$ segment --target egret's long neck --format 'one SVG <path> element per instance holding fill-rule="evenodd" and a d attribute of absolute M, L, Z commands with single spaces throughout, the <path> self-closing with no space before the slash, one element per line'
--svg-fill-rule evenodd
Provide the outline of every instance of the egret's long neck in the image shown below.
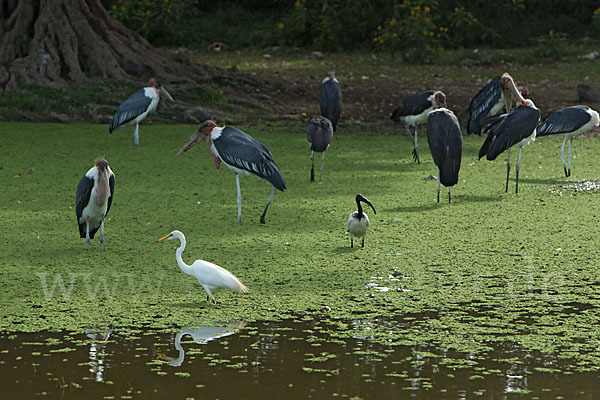
<path fill-rule="evenodd" d="M 178 265 L 183 272 L 187 274 L 190 274 L 190 266 L 185 263 L 182 259 L 181 255 L 185 249 L 186 243 L 185 238 L 181 237 L 183 238 L 180 238 L 181 245 L 180 246 L 176 251 L 176 258 Z"/>

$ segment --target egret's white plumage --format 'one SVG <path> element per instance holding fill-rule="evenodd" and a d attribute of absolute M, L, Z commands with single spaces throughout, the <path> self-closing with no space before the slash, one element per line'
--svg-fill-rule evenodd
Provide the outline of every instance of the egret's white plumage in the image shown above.
<path fill-rule="evenodd" d="M 212 290 L 224 288 L 236 291 L 247 292 L 249 289 L 239 281 L 239 279 L 225 269 L 213 263 L 203 260 L 197 260 L 191 265 L 187 265 L 182 259 L 181 255 L 185 249 L 186 241 L 184 234 L 177 229 L 169 234 L 157 240 L 157 242 L 162 242 L 166 240 L 171 240 L 176 238 L 180 240 L 181 245 L 176 251 L 176 258 L 178 265 L 183 272 L 196 278 L 207 294 L 207 298 L 216 303 L 214 296 L 212 294 Z"/>
<path fill-rule="evenodd" d="M 357 194 L 355 199 L 356 201 L 358 210 L 350 214 L 347 223 L 347 229 L 350 236 L 351 243 L 351 247 L 353 247 L 353 240 L 354 236 L 358 237 L 362 237 L 362 247 L 364 247 L 364 240 L 367 232 L 370 226 L 370 222 L 368 217 L 363 211 L 362 207 L 360 203 L 363 202 L 369 205 L 373 210 L 376 215 L 375 209 L 370 201 L 365 198 L 360 194 Z"/>

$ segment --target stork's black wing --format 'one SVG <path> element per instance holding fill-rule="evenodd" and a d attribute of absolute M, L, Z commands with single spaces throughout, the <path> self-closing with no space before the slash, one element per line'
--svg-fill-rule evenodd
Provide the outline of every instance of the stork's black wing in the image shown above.
<path fill-rule="evenodd" d="M 532 134 L 539 122 L 540 112 L 538 108 L 527 106 L 519 106 L 506 116 L 501 122 L 496 124 L 490 128 L 484 146 L 489 145 L 485 153 L 488 160 L 493 160 L 504 151 Z"/>
<path fill-rule="evenodd" d="M 418 94 L 411 95 L 404 99 L 400 106 L 392 113 L 391 118 L 392 120 L 396 120 L 403 116 L 416 115 L 421 113 L 430 107 L 431 107 L 432 103 L 429 97 L 433 96 L 434 90 L 429 90 L 422 93 Z"/>
<path fill-rule="evenodd" d="M 85 208 L 89 201 L 94 184 L 94 180 L 84 175 L 80 181 L 77 188 L 76 195 L 76 212 L 77 222 L 79 226 L 80 237 L 84 238 L 86 237 L 85 224 L 79 224 L 79 219 L 82 215 L 83 209 Z"/>
<path fill-rule="evenodd" d="M 342 95 L 340 86 L 338 81 L 330 78 L 322 83 L 320 89 L 320 108 L 322 116 L 327 117 L 331 122 L 333 127 L 333 131 L 336 131 L 337 125 L 341 114 L 342 102 Z"/>
<path fill-rule="evenodd" d="M 333 129 L 332 124 L 326 117 L 321 116 L 310 119 L 307 129 L 307 138 L 311 146 L 311 151 L 321 152 L 325 151 L 330 143 L 333 136 Z"/>
<path fill-rule="evenodd" d="M 106 212 L 105 216 L 107 215 L 111 207 L 112 202 L 114 194 L 115 184 L 115 177 L 114 173 L 111 172 L 109 176 L 109 181 L 110 195 L 108 198 L 108 203 Z"/>
<path fill-rule="evenodd" d="M 468 106 L 469 118 L 467 125 L 467 132 L 479 134 L 481 133 L 482 125 L 481 120 L 487 116 L 493 108 L 503 96 L 501 82 L 499 77 L 495 77 L 483 87 L 479 91 L 473 98 Z"/>
<path fill-rule="evenodd" d="M 588 113 L 589 107 L 580 105 L 569 107 L 552 112 L 544 119 L 537 129 L 536 136 L 543 136 L 553 134 L 563 134 L 575 131 L 590 121 L 591 115 Z"/>
<path fill-rule="evenodd" d="M 109 125 L 109 132 L 112 133 L 112 131 L 126 124 L 147 110 L 152 100 L 151 98 L 145 95 L 145 88 L 141 88 L 122 103 L 118 108 Z"/>
<path fill-rule="evenodd" d="M 434 162 L 440 171 L 440 182 L 446 187 L 454 185 L 458 182 L 458 175 L 461 163 L 462 156 L 463 140 L 459 122 L 454 113 L 446 109 L 438 109 L 430 113 L 427 124 L 427 137 L 429 146 Z"/>
<path fill-rule="evenodd" d="M 286 187 L 285 182 L 282 175 L 274 161 L 271 152 L 260 142 L 249 135 L 233 127 L 225 127 L 218 138 L 214 139 L 213 143 L 223 161 L 228 164 L 237 168 L 245 170 L 269 181 L 278 189 L 283 191 Z"/>

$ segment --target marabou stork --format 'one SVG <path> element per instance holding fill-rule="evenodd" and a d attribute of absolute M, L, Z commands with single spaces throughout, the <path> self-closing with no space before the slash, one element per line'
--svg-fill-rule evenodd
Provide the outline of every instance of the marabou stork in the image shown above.
<path fill-rule="evenodd" d="M 574 137 L 590 131 L 600 132 L 599 120 L 599 116 L 598 112 L 584 105 L 577 105 L 554 111 L 546 116 L 537 129 L 536 137 L 554 134 L 565 134 L 560 153 L 566 178 L 571 175 L 571 150 Z M 565 145 L 568 138 L 570 137 L 568 153 L 568 167 L 565 165 L 564 152 Z"/>
<path fill-rule="evenodd" d="M 178 230 L 174 230 L 169 234 L 157 240 L 156 243 L 162 242 L 166 240 L 180 239 L 180 246 L 176 251 L 176 256 L 177 264 L 183 272 L 196 278 L 207 294 L 207 301 L 211 301 L 216 304 L 216 301 L 212 293 L 212 290 L 224 288 L 236 291 L 247 292 L 249 289 L 238 280 L 235 276 L 225 269 L 217 265 L 207 261 L 201 260 L 196 260 L 191 266 L 186 264 L 182 259 L 181 255 L 185 249 L 186 241 L 184 234 Z"/>
<path fill-rule="evenodd" d="M 329 72 L 327 77 L 322 81 L 320 89 L 320 107 L 321 115 L 329 119 L 332 124 L 334 133 L 336 131 L 338 122 L 341 114 L 342 104 L 342 95 L 339 82 L 335 77 L 334 72 Z"/>
<path fill-rule="evenodd" d="M 134 137 L 134 145 L 139 147 L 139 123 L 151 112 L 157 108 L 160 98 L 160 94 L 162 94 L 171 101 L 175 101 L 166 89 L 155 79 L 151 79 L 147 87 L 140 89 L 124 101 L 118 108 L 109 125 L 109 133 L 121 128 L 125 125 L 135 124 Z"/>
<path fill-rule="evenodd" d="M 446 95 L 441 91 L 428 90 L 422 93 L 411 95 L 404 99 L 400 106 L 394 110 L 391 116 L 391 120 L 403 120 L 405 124 L 409 136 L 413 142 L 414 146 L 413 153 L 413 161 L 420 163 L 418 148 L 417 124 L 426 123 L 430 112 L 436 108 L 446 107 Z M 410 130 L 411 125 L 414 129 L 414 140 Z"/>
<path fill-rule="evenodd" d="M 479 91 L 473 98 L 468 106 L 469 118 L 467 125 L 467 133 L 472 133 L 480 135 L 486 118 L 497 115 L 504 107 L 506 112 L 510 112 L 517 100 L 509 89 L 509 86 L 512 79 L 508 73 L 504 73 L 501 77 L 494 77 L 483 87 Z M 526 87 L 519 86 L 518 89 L 522 96 L 526 96 L 528 92 Z"/>
<path fill-rule="evenodd" d="M 321 116 L 310 119 L 307 129 L 307 139 L 310 145 L 312 166 L 311 169 L 311 182 L 314 182 L 314 152 L 322 152 L 322 161 L 320 171 L 319 183 L 322 181 L 322 173 L 324 165 L 325 152 L 329 146 L 334 132 L 332 124 L 328 118 Z"/>
<path fill-rule="evenodd" d="M 76 193 L 76 214 L 81 238 L 86 238 L 86 251 L 89 247 L 90 239 L 93 239 L 99 227 L 101 229 L 100 246 L 103 251 L 104 231 L 104 220 L 111 206 L 114 194 L 115 182 L 115 176 L 104 158 L 97 158 L 95 166 L 88 170 L 79 182 Z"/>
<path fill-rule="evenodd" d="M 445 108 L 441 108 L 430 112 L 427 124 L 427 138 L 429 146 L 434 162 L 438 169 L 438 176 L 437 201 L 439 204 L 440 190 L 440 183 L 448 188 L 448 201 L 451 202 L 450 188 L 458 182 L 458 177 L 462 156 L 463 140 L 459 122 L 457 118 L 453 112 Z"/>
<path fill-rule="evenodd" d="M 239 180 L 239 174 L 249 175 L 253 174 L 269 181 L 272 185 L 272 192 L 259 221 L 264 224 L 267 210 L 278 188 L 281 192 L 287 188 L 283 177 L 273 159 L 272 154 L 265 145 L 244 132 L 232 127 L 217 127 L 214 121 L 206 120 L 177 153 L 178 157 L 199 142 L 204 141 L 210 153 L 216 168 L 220 168 L 222 162 L 235 173 L 237 190 L 238 222 L 241 223 L 241 205 L 242 199 Z"/>
<path fill-rule="evenodd" d="M 350 214 L 347 223 L 347 229 L 350 235 L 351 243 L 351 247 L 353 247 L 353 236 L 362 236 L 362 247 L 364 247 L 364 240 L 367 232 L 370 226 L 369 218 L 363 211 L 363 209 L 360 203 L 363 202 L 371 207 L 376 215 L 376 210 L 369 200 L 368 200 L 360 194 L 357 194 L 355 198 L 358 210 Z"/>
<path fill-rule="evenodd" d="M 506 183 L 506 192 L 508 192 L 508 183 L 510 168 L 510 152 L 513 145 L 518 144 L 519 148 L 519 152 L 517 160 L 516 177 L 516 187 L 515 192 L 518 193 L 518 180 L 522 148 L 536 138 L 536 128 L 539 122 L 540 116 L 540 111 L 530 99 L 525 100 L 519 92 L 511 78 L 507 82 L 507 88 L 511 93 L 521 104 L 511 112 L 490 119 L 486 129 L 488 134 L 482 146 L 479 151 L 479 159 L 485 155 L 488 160 L 493 160 L 506 149 L 508 149 L 507 174 Z"/>

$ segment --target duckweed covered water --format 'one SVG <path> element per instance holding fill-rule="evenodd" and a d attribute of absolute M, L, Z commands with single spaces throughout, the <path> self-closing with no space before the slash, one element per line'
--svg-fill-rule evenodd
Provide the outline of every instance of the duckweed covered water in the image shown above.
<path fill-rule="evenodd" d="M 309 336 L 313 358 L 330 362 L 343 343 L 350 343 L 347 357 L 353 361 L 354 340 L 408 352 L 413 359 L 423 350 L 436 356 L 452 353 L 447 365 L 437 360 L 437 368 L 459 369 L 468 353 L 481 365 L 496 360 L 530 362 L 543 383 L 572 374 L 582 378 L 577 387 L 597 372 L 600 365 L 600 271 L 597 267 L 600 208 L 595 185 L 600 175 L 597 138 L 580 138 L 575 148 L 572 178 L 564 178 L 558 153 L 561 141 L 543 137 L 522 151 L 519 195 L 515 195 L 512 174 L 509 193 L 504 193 L 505 157 L 492 162 L 476 159 L 482 137 L 466 137 L 459 183 L 453 190 L 453 203 L 435 203 L 437 182 L 424 179 L 437 172 L 428 156 L 418 165 L 411 162 L 411 140 L 385 128 L 374 128 L 378 136 L 355 125 L 337 135 L 328 151 L 322 185 L 309 183 L 310 157 L 302 124 L 242 127 L 269 146 L 289 188 L 275 197 L 263 226 L 258 221 L 271 187 L 252 178 L 242 178 L 242 224 L 237 223 L 235 180 L 230 170 L 216 170 L 204 148 L 194 149 L 176 160 L 175 153 L 197 127 L 143 125 L 140 148 L 131 146 L 131 132 L 105 133 L 105 126 L 3 123 L 0 146 L 1 230 L 0 282 L 2 286 L 0 328 L 5 334 L 19 332 L 70 332 L 71 337 L 96 326 L 131 327 L 157 333 L 175 326 L 197 327 L 199 320 L 210 322 L 244 320 L 249 332 L 260 331 L 256 324 L 314 323 L 333 348 L 323 353 L 318 348 L 326 344 Z M 116 175 L 116 193 L 105 228 L 105 252 L 95 239 L 86 253 L 84 241 L 78 237 L 74 203 L 76 185 L 98 155 L 106 157 Z M 209 304 L 196 281 L 180 271 L 175 262 L 175 244 L 154 244 L 155 240 L 177 228 L 185 233 L 188 243 L 183 260 L 205 259 L 226 267 L 251 289 L 250 293 L 214 292 L 218 305 Z M 370 198 L 377 210 L 363 248 L 350 249 L 345 227 L 348 214 L 353 211 L 356 192 Z M 156 362 L 170 363 L 179 353 L 164 349 Z M 68 345 L 60 352 L 67 360 L 81 348 Z M 19 356 L 5 360 L 4 368 L 17 368 Z M 288 357 L 288 346 L 279 348 L 277 357 Z M 119 329 L 110 338 L 124 338 L 128 335 Z M 493 391 L 504 394 L 502 383 Z M 114 385 L 128 385 L 115 377 Z M 559 362 L 547 364 L 544 356 Z M 293 342 L 282 330 L 283 340 Z M 192 359 L 186 355 L 182 367 Z"/>
<path fill-rule="evenodd" d="M 331 337 L 332 325 L 328 322 L 308 322 L 297 320 L 277 323 L 256 323 L 236 328 L 231 324 L 219 326 L 175 329 L 170 334 L 146 329 L 120 329 L 117 334 L 109 329 L 90 330 L 86 333 L 69 332 L 1 335 L 0 369 L 3 377 L 3 395 L 7 398 L 140 398 L 168 399 L 179 398 L 294 398 L 407 398 L 427 399 L 432 398 L 594 398 L 600 373 L 575 371 L 570 367 L 573 360 L 550 353 L 530 352 L 515 343 L 489 342 L 489 350 L 481 354 L 463 353 L 426 344 L 410 346 L 371 343 L 366 332 L 369 327 L 382 322 L 364 320 L 353 323 L 356 337 L 341 340 Z"/>

